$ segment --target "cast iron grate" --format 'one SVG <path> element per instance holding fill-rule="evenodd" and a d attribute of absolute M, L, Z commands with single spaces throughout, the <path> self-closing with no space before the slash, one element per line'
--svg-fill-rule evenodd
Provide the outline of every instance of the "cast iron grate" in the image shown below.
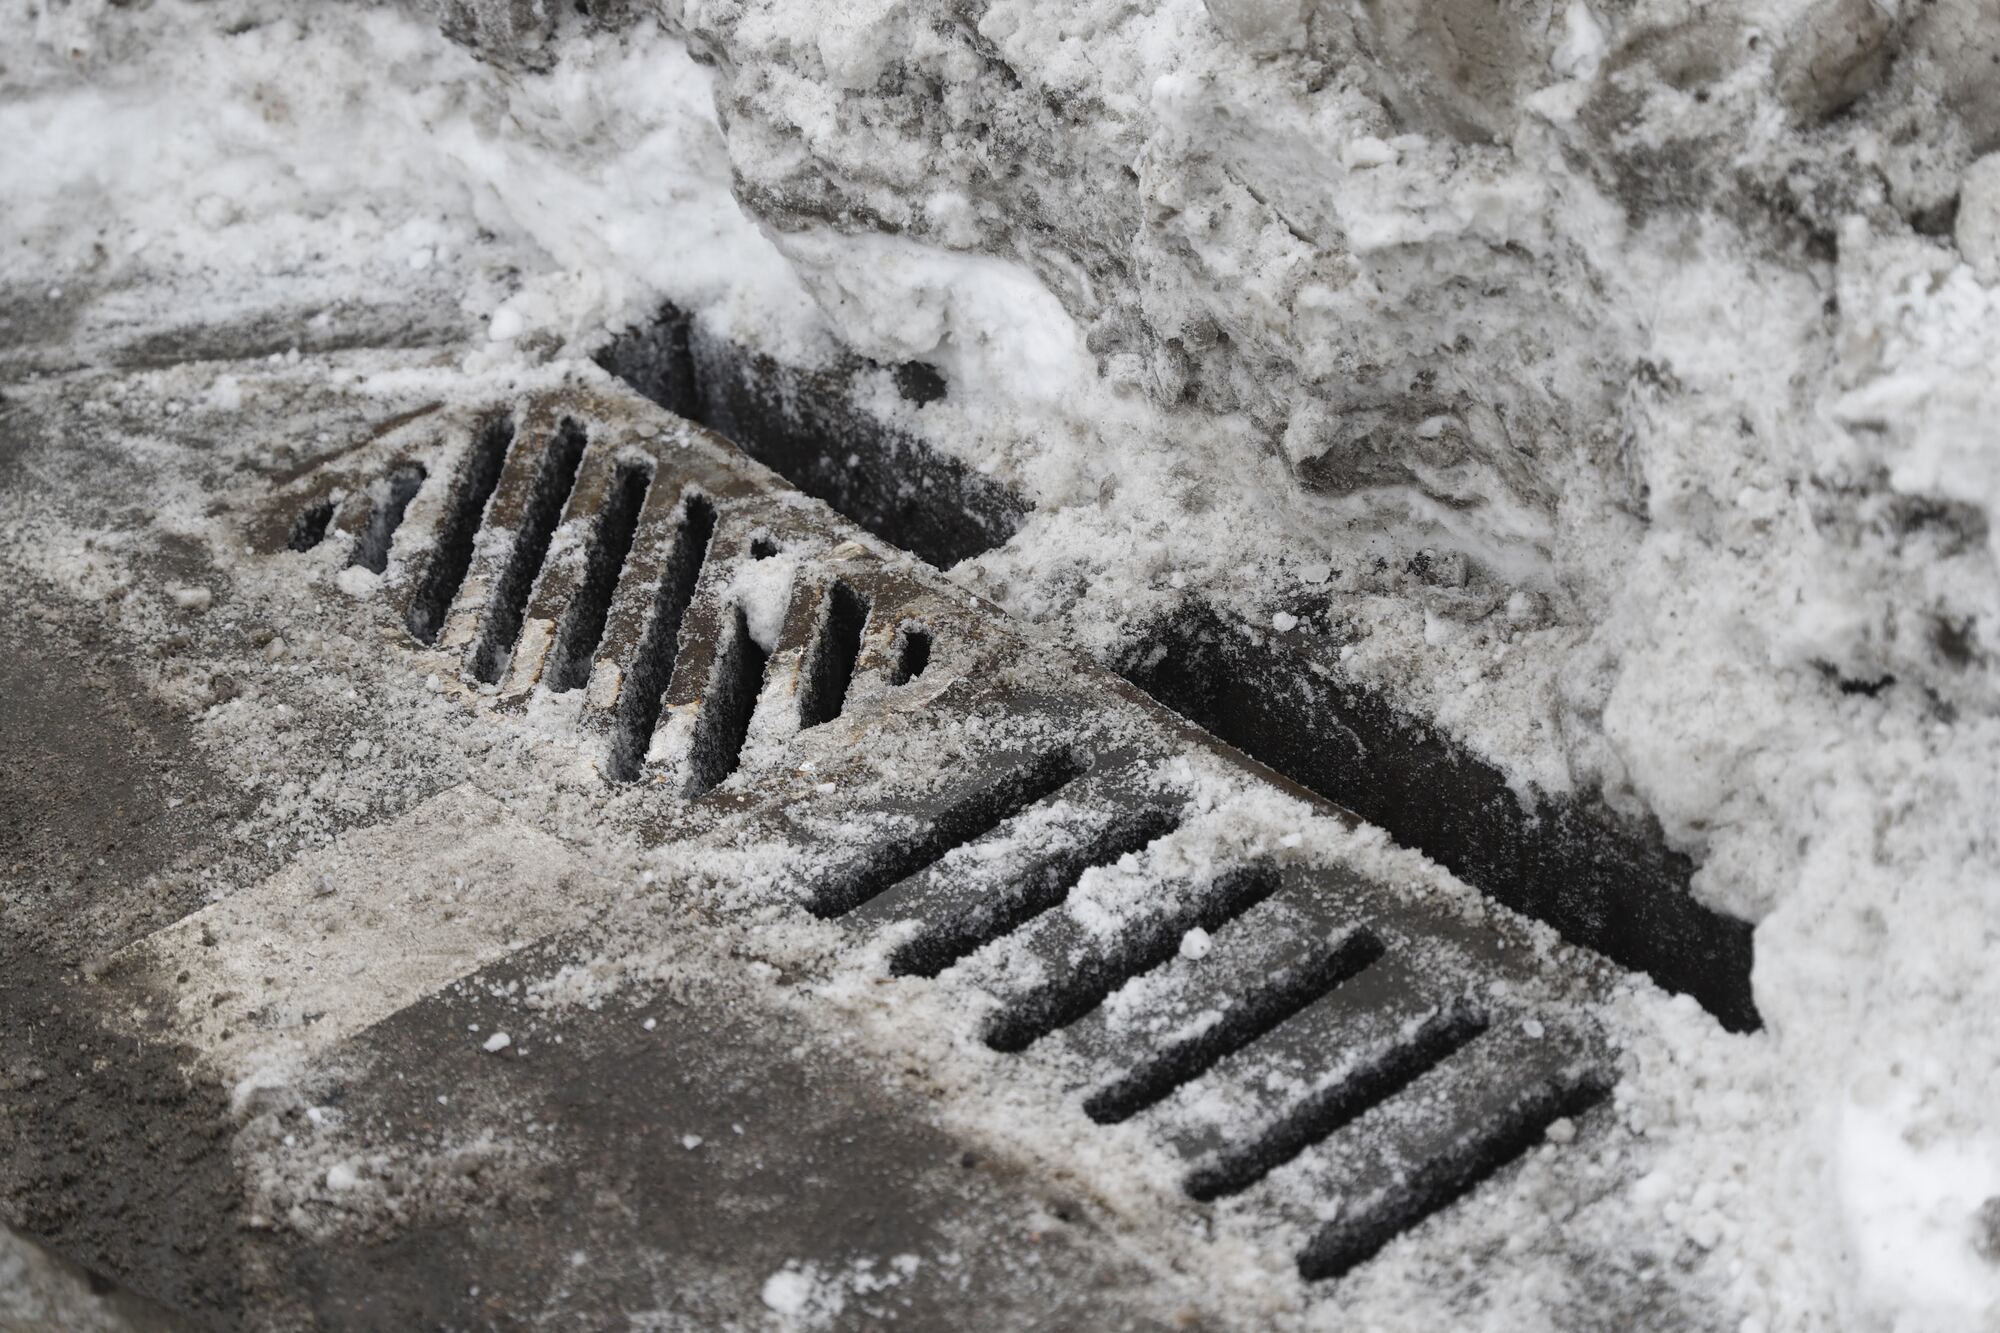
<path fill-rule="evenodd" d="M 1268 776 L 1138 697 L 1106 673 L 1028 648 L 999 616 L 921 566 L 873 546 L 708 435 L 619 397 L 545 393 L 449 431 L 428 420 L 306 478 L 273 509 L 264 545 L 375 573 L 416 648 L 453 655 L 467 690 L 501 711 L 580 692 L 577 715 L 609 782 L 663 785 L 692 803 L 666 837 L 744 837 L 746 826 L 799 848 L 794 901 L 852 934 L 889 977 L 979 992 L 985 1045 L 1001 1055 L 1089 1071 L 1070 1104 L 1099 1125 L 1137 1124 L 1176 1161 L 1190 1207 L 1248 1198 L 1283 1214 L 1292 1198 L 1345 1199 L 1336 1223 L 1300 1216 L 1307 1277 L 1338 1276 L 1508 1167 L 1560 1119 L 1580 1115 L 1609 1091 L 1609 1056 L 1583 1002 L 1604 979 L 1588 966 L 1559 972 L 1508 923 L 1468 922 L 1360 878 L 1337 862 L 1230 843 L 1228 809 L 1197 801 L 1178 777 L 1192 760 L 1222 765 L 1245 790 L 1268 790 Z M 872 749 L 923 756 L 955 736 L 1043 737 L 1041 742 L 871 770 Z M 798 775 L 810 774 L 825 808 L 807 814 Z"/>
<path fill-rule="evenodd" d="M 1554 926 L 1565 938 L 1695 998 L 1733 1032 L 1760 1027 L 1751 987 L 1751 924 L 1704 907 L 1691 893 L 1692 862 L 1667 847 L 1658 828 L 1617 815 L 1597 799 L 1541 795 L 1525 806 L 1504 776 L 1445 731 L 1346 673 L 1303 615 L 1298 630 L 1276 636 L 1191 599 L 1180 613 L 1140 630 L 1116 668 L 1158 701 L 1300 784 L 1382 826 L 1402 844 L 1422 851 L 1498 901 Z M 660 405 L 714 428 L 802 488 L 884 539 L 942 566 L 1008 541 L 1028 511 L 1019 498 L 863 407 L 865 377 L 885 370 L 856 360 L 805 373 L 716 337 L 670 305 L 652 323 L 611 342 L 598 359 L 605 368 Z M 917 406 L 946 397 L 949 388 L 934 368 L 914 363 L 886 369 L 902 399 Z"/>

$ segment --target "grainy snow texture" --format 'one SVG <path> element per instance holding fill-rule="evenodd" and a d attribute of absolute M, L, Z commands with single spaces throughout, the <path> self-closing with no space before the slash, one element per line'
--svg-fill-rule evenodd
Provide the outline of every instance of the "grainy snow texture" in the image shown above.
<path fill-rule="evenodd" d="M 226 0 L 134 6 L 13 0 L 0 53 L 0 379 L 166 365 L 253 347 L 274 363 L 151 371 L 150 392 L 220 436 L 258 396 L 297 392 L 299 354 L 398 347 L 335 369 L 347 390 L 383 403 L 495 387 L 586 352 L 666 297 L 786 361 L 809 365 L 838 346 L 944 370 L 948 399 L 881 409 L 1037 505 L 1021 535 L 953 576 L 1093 653 L 1193 588 L 1266 624 L 1300 584 L 1332 598 L 1354 670 L 1445 721 L 1526 787 L 1585 791 L 1658 820 L 1710 903 L 1756 920 L 1761 1035 L 1727 1038 L 1693 1005 L 1641 994 L 1622 1002 L 1627 1128 L 1656 1142 L 1610 1212 L 1623 1227 L 1656 1218 L 1661 1258 L 1743 1330 L 1984 1330 L 2000 1324 L 2000 368 L 2000 10 L 1991 0 L 1480 5 L 1459 0 L 1077 0 L 683 0 L 541 7 L 477 0 L 404 8 Z M 123 587 L 117 561 L 50 524 L 9 544 L 24 573 L 93 599 Z M 296 785 L 245 832 L 323 841 L 372 797 L 334 782 Z M 790 1267 L 769 1276 L 763 1303 L 797 1327 L 834 1317 L 853 1281 Z M 280 731 L 253 697 L 207 717 L 217 740 Z M 208 589 L 149 590 L 159 617 L 202 615 Z M 164 522 L 211 541 L 191 492 L 162 498 Z M 1496 1327 L 1538 1327 L 1531 1291 L 1494 1298 Z"/>

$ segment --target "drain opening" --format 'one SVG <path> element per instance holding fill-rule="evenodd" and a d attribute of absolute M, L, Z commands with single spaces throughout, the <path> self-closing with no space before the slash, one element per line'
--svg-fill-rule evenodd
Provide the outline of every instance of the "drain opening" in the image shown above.
<path fill-rule="evenodd" d="M 655 320 L 612 341 L 597 355 L 599 365 L 657 404 L 726 436 L 751 456 L 868 531 L 940 568 L 1001 545 L 1019 529 L 1030 508 L 1008 488 L 877 417 L 861 405 L 860 380 L 885 371 L 902 399 L 919 406 L 944 398 L 948 386 L 935 368 L 916 363 L 886 368 L 850 356 L 827 370 L 801 370 L 704 332 L 687 313 L 667 305 Z"/>
<path fill-rule="evenodd" d="M 402 522 L 409 506 L 426 479 L 425 469 L 418 464 L 406 464 L 396 469 L 388 478 L 382 495 L 372 507 L 368 521 L 359 536 L 349 563 L 379 574 L 386 571 L 392 539 Z"/>
<path fill-rule="evenodd" d="M 651 464 L 627 460 L 619 464 L 601 506 L 586 559 L 586 570 L 566 610 L 543 681 L 552 692 L 563 692 L 582 686 L 589 678 L 608 615 L 610 603 L 635 538 L 640 514 L 654 477 Z"/>
<path fill-rule="evenodd" d="M 1179 1088 L 1201 1076 L 1222 1059 L 1246 1047 L 1381 958 L 1387 949 L 1378 937 L 1364 928 L 1355 931 L 1282 979 L 1259 990 L 1199 1033 L 1173 1042 L 1085 1101 L 1085 1113 L 1100 1124 L 1116 1124 L 1158 1103 Z"/>
<path fill-rule="evenodd" d="M 870 607 L 869 601 L 840 580 L 831 584 L 822 600 L 818 631 L 804 668 L 800 700 L 800 728 L 812 728 L 840 716 L 852 680 Z"/>
<path fill-rule="evenodd" d="M 1413 1036 L 1339 1082 L 1309 1098 L 1248 1145 L 1228 1153 L 1191 1173 L 1185 1183 L 1186 1192 L 1197 1200 L 1208 1201 L 1247 1189 L 1273 1170 L 1402 1091 L 1481 1035 L 1489 1025 L 1484 1015 L 1464 1004 L 1433 1016 Z"/>
<path fill-rule="evenodd" d="M 987 943 L 1006 935 L 1061 902 L 1089 869 L 1113 864 L 1128 854 L 1136 854 L 1174 829 L 1181 820 L 1177 812 L 1149 808 L 1117 822 L 1084 845 L 1040 862 L 1009 888 L 951 919 L 927 923 L 919 933 L 896 948 L 889 958 L 890 975 L 933 977 Z"/>
<path fill-rule="evenodd" d="M 894 365 L 891 373 L 899 395 L 908 403 L 920 407 L 946 398 L 948 390 L 947 383 L 942 373 L 935 367 L 926 363 L 913 361 Z"/>
<path fill-rule="evenodd" d="M 846 876 L 820 885 L 807 905 L 814 914 L 823 918 L 842 916 L 902 880 L 927 868 L 953 849 L 984 836 L 1033 805 L 1050 797 L 1083 773 L 1085 766 L 1074 753 L 1064 750 L 1049 754 L 990 785 L 965 795 L 931 816 L 926 826 L 911 838 L 879 848 L 872 858 Z"/>
<path fill-rule="evenodd" d="M 1302 1277 L 1309 1281 L 1338 1278 L 1374 1256 L 1387 1244 L 1475 1189 L 1541 1140 L 1555 1120 L 1580 1116 L 1607 1096 L 1612 1084 L 1603 1074 L 1595 1071 L 1572 1078 L 1538 1084 L 1478 1131 L 1458 1141 L 1450 1150 L 1410 1167 L 1405 1175 L 1375 1200 L 1328 1224 L 1311 1240 L 1297 1262 Z"/>
<path fill-rule="evenodd" d="M 895 660 L 890 680 L 891 686 L 901 686 L 921 675 L 928 666 L 932 649 L 932 636 L 926 629 L 912 623 L 902 626 L 895 641 L 894 652 Z"/>
<path fill-rule="evenodd" d="M 573 420 L 564 419 L 543 455 L 505 567 L 489 607 L 483 633 L 471 667 L 475 680 L 497 684 L 518 640 L 527 603 L 536 578 L 544 562 L 565 503 L 572 490 L 586 445 L 585 432 Z"/>
<path fill-rule="evenodd" d="M 1154 628 L 1118 668 L 1134 685 L 1241 751 L 1385 829 L 1400 843 L 1422 851 L 1504 905 L 1552 925 L 1566 938 L 1697 999 L 1731 1031 L 1750 1031 L 1760 1026 L 1751 991 L 1752 925 L 1706 908 L 1688 890 L 1693 865 L 1659 839 L 1575 800 L 1542 798 L 1525 811 L 1505 775 L 1438 729 L 1399 709 L 1382 692 L 1320 673 L 1303 654 L 1253 645 L 1212 610 L 1195 607 Z"/>
<path fill-rule="evenodd" d="M 406 613 L 406 624 L 413 636 L 426 645 L 435 645 L 449 607 L 470 569 L 476 535 L 488 503 L 498 483 L 514 433 L 512 417 L 499 417 L 479 428 L 454 485 L 433 553 Z"/>
<path fill-rule="evenodd" d="M 768 536 L 759 534 L 751 541 L 749 549 L 752 559 L 761 561 L 772 558 L 780 553 L 781 547 Z"/>
<path fill-rule="evenodd" d="M 297 516 L 290 531 L 286 544 L 289 551 L 303 553 L 316 548 L 324 539 L 335 512 L 334 500 L 327 498 L 310 505 Z"/>
<path fill-rule="evenodd" d="M 690 775 L 686 793 L 689 798 L 698 797 L 737 771 L 768 664 L 768 653 L 753 639 L 743 608 L 735 607 L 728 635 L 702 703 L 691 744 Z"/>
<path fill-rule="evenodd" d="M 989 1048 L 1006 1053 L 1020 1052 L 1041 1038 L 1084 1017 L 1131 980 L 1174 958 L 1186 933 L 1196 927 L 1212 933 L 1272 895 L 1281 882 L 1274 868 L 1262 864 L 1233 870 L 1217 878 L 1201 896 L 1186 907 L 1125 936 L 1107 953 L 1090 955 L 1061 975 L 1012 1003 L 992 1019 L 984 1036 Z"/>
<path fill-rule="evenodd" d="M 634 659 L 619 696 L 618 717 L 607 765 L 608 776 L 620 782 L 638 779 L 676 659 L 681 627 L 717 524 L 716 507 L 704 496 L 689 490 L 682 497 L 681 514 Z"/>

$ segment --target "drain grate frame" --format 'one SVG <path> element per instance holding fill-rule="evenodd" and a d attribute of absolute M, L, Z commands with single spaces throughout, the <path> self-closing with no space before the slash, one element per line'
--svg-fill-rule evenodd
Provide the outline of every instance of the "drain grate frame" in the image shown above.
<path fill-rule="evenodd" d="M 1487 1033 L 1531 1022 L 1578 1087 L 1608 1087 L 1611 1053 L 1589 1012 L 1611 976 L 1588 961 L 1535 948 L 1520 925 L 1419 902 L 1324 857 L 1232 844 L 1229 800 L 1195 807 L 1184 771 L 1217 775 L 1232 792 L 1302 796 L 1102 669 L 1031 644 L 994 609 L 809 503 L 716 437 L 620 394 L 573 386 L 526 396 L 476 420 L 426 419 L 302 479 L 264 504 L 263 551 L 319 569 L 341 568 L 380 478 L 426 469 L 379 573 L 386 605 L 412 630 L 410 652 L 452 660 L 470 706 L 518 713 L 538 696 L 575 695 L 578 730 L 599 755 L 606 795 L 635 782 L 647 838 L 684 845 L 800 847 L 797 876 L 769 891 L 853 941 L 851 957 L 890 984 L 960 992 L 992 1057 L 1092 1073 L 1069 1091 L 1066 1113 L 1102 1125 L 1134 1125 L 1178 1166 L 1188 1208 L 1245 1200 L 1304 1237 L 1324 1228 L 1262 1193 L 1267 1175 L 1321 1168 L 1330 1153 L 1377 1164 L 1338 1192 L 1381 1198 L 1376 1222 L 1350 1239 L 1301 1244 L 1301 1271 L 1335 1270 L 1366 1241 L 1380 1248 L 1507 1167 L 1574 1098 L 1537 1101 L 1484 1052 Z M 1414 1091 L 1435 1107 L 1492 1102 L 1494 1083 L 1529 1110 L 1484 1129 L 1465 1116 L 1425 1151 L 1445 1162 L 1416 1192 L 1396 1193 L 1397 1163 L 1417 1160 L 1400 1121 L 1375 1114 Z M 303 553 L 291 549 L 300 514 L 334 503 L 327 541 Z M 560 646 L 601 608 L 602 627 L 589 651 Z M 1175 1035 L 1182 1011 L 1223 1015 L 1201 1033 Z M 1192 935 L 1214 937 L 1217 963 L 1203 968 L 1188 949 Z M 1113 932 L 1093 927 L 1091 911 L 1121 894 Z M 1238 1108 L 1234 1129 L 1200 1120 L 1213 1104 Z"/>

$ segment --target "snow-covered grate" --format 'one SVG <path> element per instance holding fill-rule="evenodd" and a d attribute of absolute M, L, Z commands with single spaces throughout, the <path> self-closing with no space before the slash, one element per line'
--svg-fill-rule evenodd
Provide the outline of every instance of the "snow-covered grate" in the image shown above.
<path fill-rule="evenodd" d="M 263 546 L 364 594 L 378 591 L 407 631 L 413 671 L 448 663 L 469 703 L 507 715 L 565 700 L 601 773 L 596 792 L 659 791 L 647 835 L 699 864 L 748 847 L 783 849 L 758 890 L 845 934 L 847 962 L 891 986 L 934 987 L 986 1048 L 1062 1094 L 1048 1112 L 1137 1137 L 1182 1183 L 1183 1207 L 1221 1210 L 1264 1234 L 1291 1235 L 1306 1277 L 1337 1276 L 1488 1179 L 1608 1091 L 1610 1057 L 1584 1002 L 1607 980 L 1602 968 L 1530 943 L 1519 922 L 1391 890 L 1340 856 L 1289 839 L 1243 843 L 1244 821 L 1273 802 L 1305 812 L 1298 795 L 1101 670 L 1028 645 L 1000 614 L 803 498 L 715 437 L 623 395 L 571 389 L 528 396 L 484 417 L 413 422 L 301 479 L 270 505 Z"/>
<path fill-rule="evenodd" d="M 674 457 L 685 445 L 655 429 L 650 437 L 595 434 L 570 415 L 497 413 L 457 442 L 426 437 L 406 447 L 432 455 L 442 483 L 424 493 L 431 466 L 405 453 L 318 474 L 287 532 L 286 549 L 309 553 L 331 539 L 343 548 L 339 563 L 381 575 L 414 640 L 455 653 L 466 686 L 491 686 L 503 706 L 518 706 L 538 687 L 556 694 L 585 689 L 582 725 L 604 738 L 603 770 L 616 781 L 676 779 L 686 795 L 699 795 L 736 770 L 774 655 L 786 659 L 797 700 L 796 728 L 813 728 L 839 717 L 863 656 L 863 634 L 876 615 L 871 597 L 835 577 L 775 646 L 759 639 L 737 586 L 745 565 L 781 556 L 794 516 L 753 514 L 720 498 L 741 484 L 687 476 Z M 923 626 L 895 621 L 892 642 L 874 665 L 900 684 L 922 674 L 933 642 Z M 662 717 L 680 717 L 675 751 L 650 755 Z M 421 493 L 420 520 L 406 531 L 402 521 Z"/>
<path fill-rule="evenodd" d="M 1619 816 L 1594 798 L 1541 798 L 1525 807 L 1504 777 L 1445 730 L 1346 674 L 1332 645 L 1315 634 L 1313 608 L 1301 606 L 1293 632 L 1276 634 L 1215 609 L 1191 593 L 1185 609 L 1159 623 L 1140 626 L 1118 669 L 1155 699 L 1293 780 L 1383 826 L 1402 844 L 1421 850 L 1506 906 L 1545 921 L 1570 940 L 1698 1000 L 1732 1031 L 1754 1031 L 1760 1024 L 1751 990 L 1752 941 L 1750 923 L 1707 909 L 1690 892 L 1691 862 L 1668 848 L 1658 830 Z M 888 373 L 904 399 L 917 404 L 944 396 L 949 388 L 929 366 L 876 367 L 857 362 L 802 372 L 711 334 L 671 305 L 654 322 L 614 340 L 599 357 L 602 365 L 654 401 L 714 428 L 796 484 L 882 538 L 942 566 L 1008 540 L 1027 508 L 1003 488 L 887 424 L 863 405 L 867 375 Z"/>
<path fill-rule="evenodd" d="M 1605 1061 L 1587 1028 L 1529 1015 L 1510 995 L 1518 966 L 1461 931 L 1453 949 L 1435 926 L 1380 900 L 1363 909 L 1338 871 L 1255 859 L 1189 879 L 1153 870 L 1185 813 L 1160 801 L 1142 754 L 1124 750 L 1079 768 L 1074 756 L 1013 762 L 938 803 L 928 828 L 950 830 L 848 882 L 813 904 L 860 935 L 893 934 L 888 973 L 933 977 L 978 954 L 981 989 L 998 1000 L 982 1034 L 993 1050 L 1021 1054 L 1055 1038 L 1086 1072 L 1073 1091 L 1084 1114 L 1101 1125 L 1145 1119 L 1180 1163 L 1184 1192 L 1200 1203 L 1251 1192 L 1275 1173 L 1287 1177 L 1284 1193 L 1348 1201 L 1337 1223 L 1316 1230 L 1299 1257 L 1305 1277 L 1337 1277 L 1504 1167 L 1558 1122 L 1584 1113 L 1611 1089 Z M 1101 929 L 1102 887 L 1079 891 L 1093 869 L 1122 879 L 1123 919 L 1114 931 Z"/>

